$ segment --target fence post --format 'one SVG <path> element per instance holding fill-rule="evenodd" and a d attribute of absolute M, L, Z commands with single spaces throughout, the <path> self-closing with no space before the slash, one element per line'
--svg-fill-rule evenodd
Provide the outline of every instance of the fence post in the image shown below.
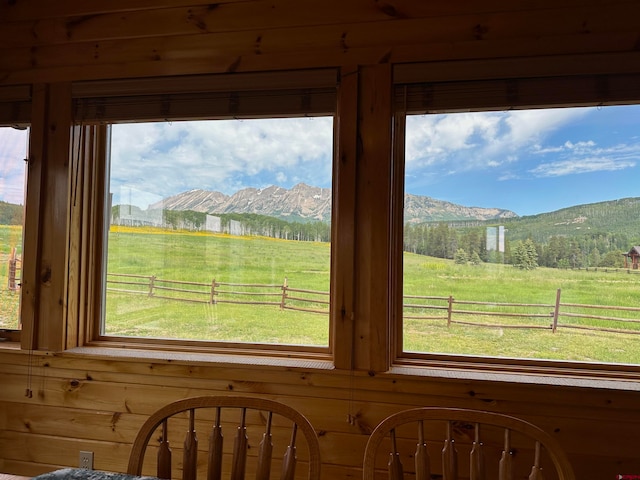
<path fill-rule="evenodd" d="M 557 329 L 560 305 L 561 293 L 561 289 L 557 289 L 555 308 L 553 314 L 552 333 L 555 333 Z"/>
<path fill-rule="evenodd" d="M 216 304 L 217 302 L 215 298 L 215 292 L 216 282 L 215 277 L 212 281 L 210 295 L 210 304 Z"/>
<path fill-rule="evenodd" d="M 8 276 L 8 288 L 11 292 L 17 290 L 16 283 L 16 263 L 17 265 L 16 256 L 16 249 L 17 248 L 13 247 L 10 255 L 8 269 L 9 269 Z"/>
<path fill-rule="evenodd" d="M 288 285 L 287 276 L 286 278 L 285 276 L 284 281 L 282 288 L 282 292 L 281 305 L 280 304 L 281 310 L 284 310 L 285 306 L 285 302 L 287 294 L 286 295 Z"/>
<path fill-rule="evenodd" d="M 454 298 L 450 295 L 448 300 L 447 319 L 447 327 L 449 328 L 451 324 L 452 318 L 452 313 Z"/>
<path fill-rule="evenodd" d="M 151 297 L 153 296 L 154 282 L 155 284 L 156 276 L 154 275 L 149 277 L 149 291 L 148 296 Z"/>

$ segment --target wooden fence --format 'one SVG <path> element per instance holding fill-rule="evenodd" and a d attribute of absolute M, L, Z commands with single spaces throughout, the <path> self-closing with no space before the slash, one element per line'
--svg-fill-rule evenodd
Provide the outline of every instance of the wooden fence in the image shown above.
<path fill-rule="evenodd" d="M 565 303 L 561 302 L 561 289 L 557 289 L 555 303 L 546 304 L 524 303 L 509 303 L 457 300 L 452 296 L 447 297 L 435 296 L 404 296 L 405 302 L 409 299 L 410 303 L 404 303 L 403 319 L 446 321 L 448 327 L 454 324 L 466 325 L 479 327 L 502 328 L 537 329 L 550 330 L 554 333 L 560 328 L 635 334 L 640 334 L 640 307 L 632 307 L 612 306 Z M 617 316 L 601 315 L 595 314 L 604 311 L 618 312 Z M 481 318 L 491 318 L 491 322 L 478 320 Z M 429 312 L 444 312 L 438 314 Z M 518 323 L 512 320 L 519 319 Z"/>
<path fill-rule="evenodd" d="M 15 247 L 13 247 L 9 256 L 8 260 L 8 264 L 7 279 L 8 279 L 7 286 L 9 291 L 17 291 L 20 286 L 18 279 L 21 278 L 21 259 L 17 256 Z"/>
<path fill-rule="evenodd" d="M 640 307 L 611 306 L 565 303 L 561 301 L 561 289 L 557 289 L 555 303 L 544 304 L 536 303 L 512 303 L 458 300 L 451 296 L 429 296 L 407 295 L 403 297 L 403 320 L 444 321 L 448 327 L 454 324 L 478 327 L 549 330 L 554 333 L 561 328 L 632 334 L 640 334 Z M 162 279 L 155 276 L 145 276 L 129 274 L 107 274 L 107 291 L 141 295 L 161 299 L 211 304 L 277 305 L 282 310 L 292 310 L 323 314 L 329 314 L 329 292 L 292 288 L 285 277 L 283 284 L 250 284 L 219 282 L 215 279 L 206 283 Z M 616 316 L 599 314 L 602 312 L 614 312 Z"/>
<path fill-rule="evenodd" d="M 111 274 L 107 275 L 107 291 L 144 295 L 156 298 L 210 304 L 234 304 L 279 306 L 283 310 L 293 310 L 324 314 L 329 314 L 329 293 L 315 290 L 293 288 L 289 286 L 285 277 L 283 284 L 251 284 L 220 282 L 215 279 L 207 283 L 162 279 L 155 276 L 145 276 L 129 274 Z"/>

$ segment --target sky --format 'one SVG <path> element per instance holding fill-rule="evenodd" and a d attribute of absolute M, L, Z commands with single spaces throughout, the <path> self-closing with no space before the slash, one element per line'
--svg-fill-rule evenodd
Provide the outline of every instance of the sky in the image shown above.
<path fill-rule="evenodd" d="M 640 106 L 551 109 L 413 116 L 407 119 L 406 158 L 406 192 L 469 206 L 509 209 L 522 216 L 548 212 L 575 205 L 640 196 L 637 185 L 640 178 Z M 215 190 L 230 194 L 244 187 L 264 188 L 273 185 L 289 188 L 301 182 L 320 187 L 331 187 L 332 118 L 284 119 L 149 123 L 114 125 L 112 135 L 111 189 L 114 204 L 131 203 L 143 208 L 166 197 L 194 189 Z M 0 200 L 23 204 L 26 132 L 0 127 Z"/>

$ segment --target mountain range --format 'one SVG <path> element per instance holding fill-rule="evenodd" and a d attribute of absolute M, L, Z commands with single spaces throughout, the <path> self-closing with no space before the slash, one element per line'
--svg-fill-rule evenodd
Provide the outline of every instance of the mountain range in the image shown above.
<path fill-rule="evenodd" d="M 231 195 L 226 195 L 218 191 L 192 190 L 169 197 L 149 206 L 149 210 L 163 209 L 170 210 L 189 210 L 211 214 L 238 213 L 250 213 L 274 217 L 290 221 L 329 221 L 331 214 L 331 189 L 311 186 L 300 183 L 289 189 L 276 186 L 271 186 L 263 189 L 251 188 L 242 189 Z M 418 223 L 433 221 L 477 221 L 516 218 L 517 214 L 508 210 L 497 208 L 468 207 L 424 196 L 405 194 L 405 222 Z"/>

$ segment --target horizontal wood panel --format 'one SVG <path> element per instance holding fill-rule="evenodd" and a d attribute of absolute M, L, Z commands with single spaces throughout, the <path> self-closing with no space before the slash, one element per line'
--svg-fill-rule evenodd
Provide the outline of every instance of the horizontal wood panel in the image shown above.
<path fill-rule="evenodd" d="M 210 73 L 244 72 L 325 67 L 358 64 L 429 62 L 452 60 L 487 59 L 557 55 L 573 55 L 581 71 L 589 71 L 590 55 L 606 52 L 619 53 L 634 52 L 638 34 L 629 32 L 572 36 L 560 38 L 528 39 L 514 39 L 508 42 L 488 40 L 459 42 L 400 44 L 391 46 L 383 42 L 376 46 L 356 47 L 351 45 L 346 49 L 341 45 L 339 34 L 324 49 L 301 45 L 292 50 L 273 52 L 262 50 L 256 52 L 255 40 L 249 32 L 236 42 L 224 39 L 232 43 L 207 47 L 206 42 L 195 41 L 195 45 L 189 47 L 190 37 L 169 44 L 142 39 L 110 42 L 112 45 L 86 46 L 82 48 L 56 47 L 45 47 L 32 51 L 28 49 L 0 50 L 0 82 L 11 84 L 29 83 L 40 79 L 44 81 L 82 80 Z M 615 58 L 612 66 L 604 65 L 601 70 L 617 72 Z M 622 71 L 637 70 L 633 64 L 622 63 Z M 567 64 L 567 70 L 576 71 L 577 65 Z"/>
<path fill-rule="evenodd" d="M 490 12 L 431 18 L 420 18 L 422 12 L 413 12 L 409 5 L 392 25 L 389 20 L 395 19 L 379 3 L 362 1 L 342 3 L 334 8 L 328 8 L 325 2 L 307 2 L 303 8 L 294 0 L 276 2 L 262 1 L 221 4 L 214 7 L 208 5 L 91 15 L 72 19 L 63 18 L 42 20 L 38 22 L 7 23 L 0 32 L 0 46 L 12 48 L 136 38 L 207 34 L 224 32 L 255 31 L 257 36 L 264 36 L 268 30 L 331 25 L 342 30 L 344 44 L 358 46 L 358 35 L 371 39 L 373 32 L 393 34 L 396 30 L 416 29 L 415 25 L 421 25 L 427 41 L 529 37 L 537 38 L 572 33 L 587 35 L 611 31 L 635 31 L 634 17 L 640 13 L 640 6 L 636 4 L 611 5 L 604 12 L 600 6 L 558 7 L 518 12 Z M 311 41 L 322 40 L 313 34 Z"/>
<path fill-rule="evenodd" d="M 360 9 L 373 8 L 381 10 L 390 16 L 402 18 L 411 17 L 444 17 L 469 13 L 484 13 L 528 11 L 567 7 L 602 6 L 602 0 L 542 0 L 535 2 L 506 2 L 502 0 L 488 0 L 481 2 L 474 0 L 463 0 L 455 2 L 417 2 L 413 0 L 389 0 L 371 3 L 367 0 L 350 0 L 352 6 L 348 6 L 339 0 L 306 0 L 305 5 L 312 9 L 317 5 L 321 5 L 336 16 L 343 15 L 342 10 L 351 9 L 355 6 Z M 102 14 L 134 12 L 181 6 L 192 7 L 211 6 L 212 9 L 235 4 L 255 6 L 262 4 L 261 0 L 218 0 L 213 4 L 197 3 L 193 0 L 113 0 L 109 2 L 74 0 L 64 0 L 53 3 L 46 0 L 16 1 L 4 0 L 0 3 L 0 18 L 10 22 L 84 16 L 93 16 Z M 274 8 L 283 9 L 300 4 L 295 0 L 275 0 L 270 3 Z M 606 6 L 634 3 L 629 0 L 609 1 L 605 2 Z"/>

